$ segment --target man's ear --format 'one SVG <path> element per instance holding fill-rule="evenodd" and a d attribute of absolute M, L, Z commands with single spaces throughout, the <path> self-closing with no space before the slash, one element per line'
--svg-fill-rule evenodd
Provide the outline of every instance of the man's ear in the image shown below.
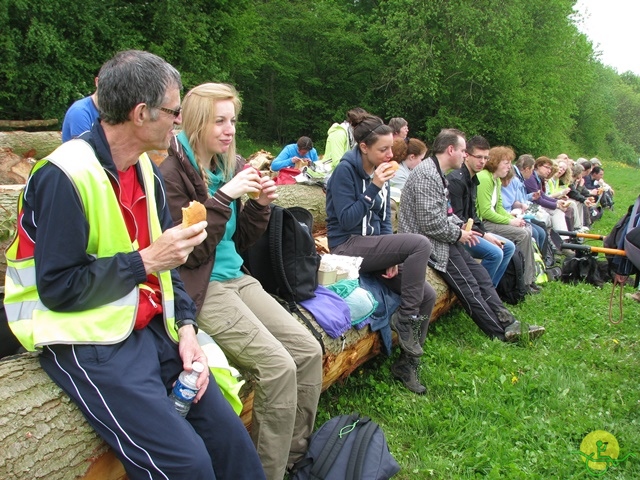
<path fill-rule="evenodd" d="M 149 111 L 148 106 L 144 103 L 139 103 L 131 111 L 129 116 L 131 121 L 136 125 L 140 126 L 149 115 Z"/>

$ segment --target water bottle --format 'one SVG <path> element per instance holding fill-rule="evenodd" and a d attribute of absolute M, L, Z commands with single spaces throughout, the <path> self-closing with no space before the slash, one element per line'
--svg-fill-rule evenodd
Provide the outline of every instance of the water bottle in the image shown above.
<path fill-rule="evenodd" d="M 185 371 L 181 372 L 171 392 L 170 397 L 174 403 L 176 410 L 183 417 L 185 418 L 199 389 L 196 386 L 197 379 L 204 369 L 204 365 L 198 362 L 193 362 L 191 372 Z"/>

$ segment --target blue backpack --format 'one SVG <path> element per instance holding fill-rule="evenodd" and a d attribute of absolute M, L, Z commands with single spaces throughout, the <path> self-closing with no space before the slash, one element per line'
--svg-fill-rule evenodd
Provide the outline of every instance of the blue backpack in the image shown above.
<path fill-rule="evenodd" d="M 390 453 L 384 434 L 378 424 L 372 421 L 369 417 L 355 414 L 334 417 L 322 425 L 310 438 L 309 447 L 305 457 L 294 465 L 291 476 L 291 480 L 387 480 L 400 471 L 400 467 Z"/>

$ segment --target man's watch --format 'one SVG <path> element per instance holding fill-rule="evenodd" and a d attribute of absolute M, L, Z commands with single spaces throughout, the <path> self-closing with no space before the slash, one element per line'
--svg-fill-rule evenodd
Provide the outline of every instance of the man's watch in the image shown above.
<path fill-rule="evenodd" d="M 196 334 L 198 333 L 199 329 L 196 320 L 192 319 L 184 319 L 180 320 L 176 320 L 175 323 L 175 327 L 177 332 L 181 327 L 188 325 L 192 325 L 194 328 Z"/>

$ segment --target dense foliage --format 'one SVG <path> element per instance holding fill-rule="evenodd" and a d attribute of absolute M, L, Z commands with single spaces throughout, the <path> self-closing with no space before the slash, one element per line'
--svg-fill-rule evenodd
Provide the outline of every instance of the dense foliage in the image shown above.
<path fill-rule="evenodd" d="M 511 144 L 517 151 L 554 156 L 562 150 L 574 157 L 596 155 L 635 163 L 640 151 L 640 78 L 628 72 L 620 74 L 598 62 L 590 41 L 575 27 L 574 0 L 321 0 L 310 2 L 299 0 L 192 0 L 152 0 L 137 3 L 120 0 L 61 1 L 5 0 L 0 4 L 0 119 L 62 118 L 69 103 L 92 92 L 94 77 L 100 65 L 116 51 L 128 48 L 146 49 L 163 56 L 181 71 L 186 88 L 208 81 L 223 81 L 235 84 L 243 96 L 242 135 L 259 142 L 285 144 L 304 134 L 314 137 L 322 154 L 326 132 L 332 122 L 342 120 L 347 109 L 359 105 L 384 118 L 403 116 L 409 120 L 412 134 L 428 141 L 443 127 L 458 127 L 471 134 L 482 133 L 494 144 Z"/>

